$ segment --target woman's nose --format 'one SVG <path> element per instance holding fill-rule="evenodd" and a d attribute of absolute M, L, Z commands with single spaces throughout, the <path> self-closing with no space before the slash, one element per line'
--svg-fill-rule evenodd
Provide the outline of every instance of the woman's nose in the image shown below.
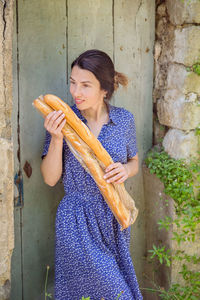
<path fill-rule="evenodd" d="M 81 88 L 77 86 L 76 86 L 74 90 L 74 96 L 77 97 L 81 96 Z"/>

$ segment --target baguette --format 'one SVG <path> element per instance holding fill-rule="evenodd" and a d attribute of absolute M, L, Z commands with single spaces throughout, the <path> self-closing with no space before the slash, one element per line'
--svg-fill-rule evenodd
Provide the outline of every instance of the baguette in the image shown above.
<path fill-rule="evenodd" d="M 40 114 L 44 117 L 46 116 L 53 111 L 53 109 L 43 101 L 42 97 L 41 96 L 39 97 L 33 101 L 32 105 L 37 109 Z"/>
<path fill-rule="evenodd" d="M 113 185 L 106 182 L 106 181 L 103 177 L 104 173 L 98 162 L 96 158 L 92 153 L 91 149 L 87 145 L 68 124 L 65 124 L 62 130 L 65 139 L 74 155 L 81 163 L 85 167 L 86 165 L 86 170 L 91 174 L 98 186 L 105 200 L 112 211 L 117 220 L 122 227 L 121 230 L 125 229 L 125 228 L 129 227 L 131 218 L 130 211 L 128 210 L 120 199 L 119 195 Z M 49 114 L 53 110 L 49 106 L 40 99 L 34 99 L 33 105 L 45 116 Z M 81 161 L 79 160 L 81 156 Z"/>
<path fill-rule="evenodd" d="M 106 167 L 113 163 L 113 161 L 111 157 L 96 137 L 82 121 L 78 117 L 73 111 L 68 104 L 55 95 L 47 94 L 43 96 L 44 101 L 55 110 L 62 110 L 66 117 L 67 122 L 77 133 L 88 146 L 92 149 L 98 160 L 104 171 Z M 125 188 L 124 183 L 119 184 L 113 183 L 113 184 L 125 206 L 130 210 L 131 214 L 131 225 L 135 222 L 138 214 L 138 210 L 135 206 L 135 202 Z"/>
<path fill-rule="evenodd" d="M 89 129 L 78 117 L 73 111 L 68 104 L 67 104 L 58 97 L 54 95 L 50 94 L 47 94 L 43 96 L 44 102 L 45 102 L 51 107 L 56 110 L 61 110 L 65 114 L 67 123 L 71 126 L 84 141 L 94 152 L 97 157 L 105 166 L 106 167 L 110 165 L 113 161 L 111 157 L 96 137 Z"/>

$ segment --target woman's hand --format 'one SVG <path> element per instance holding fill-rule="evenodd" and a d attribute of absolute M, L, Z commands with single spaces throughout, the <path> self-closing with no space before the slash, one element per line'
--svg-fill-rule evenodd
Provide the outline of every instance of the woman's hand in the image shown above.
<path fill-rule="evenodd" d="M 64 135 L 63 134 L 61 131 L 63 128 L 66 122 L 65 115 L 61 112 L 63 111 L 54 111 L 50 113 L 45 117 L 44 125 L 45 129 L 51 134 L 52 138 L 56 139 L 57 140 L 62 140 Z"/>
<path fill-rule="evenodd" d="M 105 171 L 107 173 L 104 176 L 104 180 L 105 178 L 108 183 L 114 182 L 117 183 L 122 183 L 129 177 L 128 170 L 128 169 L 125 164 L 123 164 L 119 162 L 115 163 L 114 163 L 108 166 Z"/>

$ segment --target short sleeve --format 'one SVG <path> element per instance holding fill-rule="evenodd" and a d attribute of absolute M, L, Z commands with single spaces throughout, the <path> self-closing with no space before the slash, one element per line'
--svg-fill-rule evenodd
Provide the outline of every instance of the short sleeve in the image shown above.
<path fill-rule="evenodd" d="M 46 133 L 44 142 L 43 151 L 41 156 L 42 160 L 45 156 L 46 155 L 47 155 L 51 139 L 51 135 L 46 129 Z"/>
<path fill-rule="evenodd" d="M 127 159 L 130 159 L 136 155 L 138 151 L 137 144 L 136 131 L 135 120 L 133 115 L 132 112 L 128 123 L 127 136 Z"/>

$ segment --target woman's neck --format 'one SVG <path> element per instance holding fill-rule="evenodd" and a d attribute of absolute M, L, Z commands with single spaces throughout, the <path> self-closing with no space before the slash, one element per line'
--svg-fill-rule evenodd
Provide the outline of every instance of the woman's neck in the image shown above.
<path fill-rule="evenodd" d="M 81 114 L 86 118 L 88 122 L 94 123 L 98 123 L 102 122 L 107 121 L 109 115 L 108 110 L 107 104 L 104 101 L 98 105 L 95 106 L 87 109 L 85 110 L 81 110 Z"/>

